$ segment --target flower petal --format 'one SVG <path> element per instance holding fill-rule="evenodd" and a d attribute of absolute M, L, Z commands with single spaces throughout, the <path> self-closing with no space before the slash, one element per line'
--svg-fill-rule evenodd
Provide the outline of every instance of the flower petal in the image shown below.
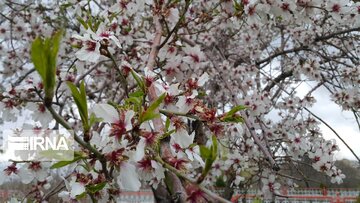
<path fill-rule="evenodd" d="M 71 190 L 70 194 L 71 198 L 75 198 L 78 195 L 83 194 L 81 193 L 85 192 L 85 188 L 81 183 L 75 182 L 71 185 Z"/>
<path fill-rule="evenodd" d="M 209 79 L 209 75 L 205 72 L 198 80 L 197 84 L 199 85 L 197 86 L 201 86 L 200 87 L 204 85 Z"/>
<path fill-rule="evenodd" d="M 141 181 L 140 183 L 138 175 L 136 171 L 136 167 L 134 165 L 124 162 L 123 162 L 120 167 L 120 174 L 117 179 L 117 181 L 120 187 L 120 189 L 128 191 L 139 191 L 141 186 Z"/>
<path fill-rule="evenodd" d="M 102 121 L 110 123 L 115 123 L 119 118 L 119 116 L 117 110 L 112 106 L 108 104 L 95 104 L 93 108 L 93 110 L 96 116 L 105 120 Z"/>
<path fill-rule="evenodd" d="M 130 110 L 126 112 L 125 115 L 125 127 L 127 131 L 131 130 L 132 129 L 132 125 L 131 120 L 133 117 L 135 113 L 133 112 L 135 111 Z"/>
<path fill-rule="evenodd" d="M 29 171 L 29 170 L 25 168 L 21 168 L 19 171 L 18 175 L 21 179 L 21 182 L 24 184 L 29 184 L 34 178 L 34 174 Z"/>
<path fill-rule="evenodd" d="M 194 139 L 195 133 L 193 133 L 190 135 L 188 135 L 188 133 L 185 129 L 181 129 L 171 135 L 171 139 L 176 143 L 180 145 L 183 149 L 188 147 L 188 146 L 192 144 Z"/>
<path fill-rule="evenodd" d="M 145 151 L 145 138 L 141 137 L 141 138 L 136 148 L 136 151 L 132 151 L 134 152 L 132 153 L 130 159 L 135 162 L 137 162 L 141 160 L 144 156 L 145 154 L 144 149 Z"/>

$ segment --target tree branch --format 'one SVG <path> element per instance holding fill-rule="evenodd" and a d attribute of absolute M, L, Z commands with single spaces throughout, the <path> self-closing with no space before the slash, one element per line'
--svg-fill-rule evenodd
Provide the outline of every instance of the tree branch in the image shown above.
<path fill-rule="evenodd" d="M 293 70 L 288 71 L 284 72 L 283 72 L 268 84 L 263 90 L 265 93 L 265 91 L 268 92 L 278 83 L 293 75 Z"/>
<path fill-rule="evenodd" d="M 95 155 L 98 159 L 101 162 L 104 173 L 107 179 L 109 179 L 111 178 L 107 170 L 106 165 L 106 160 L 104 156 L 95 148 L 89 143 L 87 143 L 81 139 L 74 131 L 74 138 L 76 142 L 86 149 L 87 149 Z M 45 107 L 49 110 L 49 111 L 55 120 L 62 125 L 65 129 L 69 130 L 73 130 L 69 124 L 53 109 L 51 105 L 49 107 L 49 105 Z"/>
<path fill-rule="evenodd" d="M 177 175 L 177 176 L 182 178 L 193 184 L 194 184 L 198 186 L 200 190 L 201 190 L 217 202 L 226 203 L 231 203 L 231 202 L 221 197 L 208 189 L 201 185 L 197 185 L 197 184 L 195 179 L 193 179 L 183 174 L 175 168 L 170 165 L 163 160 L 158 156 L 157 155 L 154 159 L 163 165 L 163 167 L 167 169 Z"/>
<path fill-rule="evenodd" d="M 259 65 L 272 59 L 285 54 L 302 51 L 307 51 L 311 50 L 308 46 L 304 45 L 305 46 L 296 47 L 292 49 L 286 50 L 281 51 L 274 54 L 262 60 L 256 62 L 256 65 Z M 329 34 L 330 35 L 320 36 L 319 36 L 314 39 L 313 43 L 329 39 L 338 35 L 349 33 L 349 32 L 360 31 L 360 27 L 356 27 L 358 28 L 353 28 L 337 32 Z M 311 42 L 310 44 L 312 44 Z"/>

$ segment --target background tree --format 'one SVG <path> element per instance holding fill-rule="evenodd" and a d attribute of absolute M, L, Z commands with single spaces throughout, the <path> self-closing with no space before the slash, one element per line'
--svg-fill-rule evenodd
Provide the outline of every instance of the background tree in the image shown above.
<path fill-rule="evenodd" d="M 333 153 L 339 149 L 334 140 L 325 140 L 319 128 L 320 123 L 327 125 L 341 140 L 341 136 L 309 109 L 316 101 L 312 93 L 323 86 L 331 94 L 332 100 L 344 110 L 353 112 L 359 126 L 360 77 L 359 54 L 360 4 L 351 1 L 321 0 L 299 0 L 291 2 L 277 0 L 207 1 L 184 0 L 98 1 L 0 1 L 1 16 L 0 29 L 2 70 L 0 104 L 5 127 L 24 115 L 31 129 L 62 128 L 75 130 L 77 158 L 72 162 L 49 165 L 42 162 L 13 163 L 5 168 L 0 183 L 8 177 L 43 172 L 49 173 L 48 177 L 36 178 L 27 181 L 35 186 L 27 197 L 42 201 L 56 194 L 66 201 L 85 198 L 102 201 L 115 201 L 122 190 L 138 190 L 142 184 L 152 186 L 157 202 L 169 200 L 199 202 L 208 200 L 226 202 L 234 188 L 244 188 L 256 183 L 261 186 L 265 198 L 278 194 L 279 182 L 287 178 L 280 169 L 288 165 L 300 168 L 302 157 L 308 157 L 313 168 L 326 174 L 334 182 L 341 183 L 345 176 L 334 164 Z M 51 181 L 49 167 L 58 168 L 65 180 L 58 185 Z M 310 83 L 313 88 L 301 98 L 296 89 L 303 83 Z M 215 183 L 221 183 L 225 188 L 225 199 L 211 191 Z M 359 156 L 353 155 L 360 162 Z"/>

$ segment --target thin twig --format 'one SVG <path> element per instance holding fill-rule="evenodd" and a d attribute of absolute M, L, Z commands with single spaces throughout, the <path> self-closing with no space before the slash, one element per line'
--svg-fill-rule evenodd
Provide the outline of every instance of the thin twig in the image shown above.
<path fill-rule="evenodd" d="M 273 170 L 277 171 L 281 170 L 280 169 L 278 165 L 275 161 L 271 154 L 270 154 L 269 150 L 265 148 L 265 147 L 258 137 L 254 132 L 254 131 L 251 127 L 251 125 L 248 120 L 245 114 L 242 114 L 243 118 L 244 118 L 244 122 L 256 144 L 258 145 L 260 149 L 264 154 L 271 165 Z"/>
<path fill-rule="evenodd" d="M 329 128 L 342 142 L 350 151 L 358 161 L 360 164 L 360 159 L 347 143 L 345 141 L 330 125 L 318 116 L 309 110 L 308 108 L 304 107 L 303 107 L 306 111 L 316 118 Z"/>

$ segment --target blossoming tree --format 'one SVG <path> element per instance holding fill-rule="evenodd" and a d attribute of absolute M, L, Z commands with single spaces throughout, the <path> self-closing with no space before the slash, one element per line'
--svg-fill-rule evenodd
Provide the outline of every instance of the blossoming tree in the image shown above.
<path fill-rule="evenodd" d="M 42 203 L 55 195 L 67 202 L 88 199 L 94 202 L 116 202 L 123 191 L 137 191 L 142 187 L 151 187 L 157 201 L 202 202 L 227 202 L 235 188 L 245 188 L 257 183 L 265 199 L 279 195 L 280 184 L 292 178 L 280 169 L 301 164 L 301 157 L 310 157 L 314 168 L 327 174 L 332 181 L 340 183 L 345 176 L 334 164 L 333 154 L 339 149 L 334 140 L 325 140 L 319 128 L 323 120 L 308 109 L 317 101 L 312 95 L 318 88 L 325 87 L 332 96 L 332 100 L 344 110 L 351 111 L 358 121 L 360 102 L 360 38 L 360 3 L 344 0 L 296 0 L 292 1 L 272 0 L 128 0 L 106 1 L 99 0 L 17 1 L 5 0 L 0 2 L 0 33 L 1 81 L 0 108 L 4 127 L 22 117 L 27 118 L 23 128 L 40 129 L 73 129 L 76 143 L 74 160 L 53 163 L 43 162 L 13 162 L 1 170 L 0 184 L 14 176 L 19 176 L 24 184 L 32 184 L 33 188 L 26 197 Z M 302 98 L 297 93 L 297 87 L 304 82 L 313 83 L 313 88 Z M 52 170 L 56 170 L 63 180 L 59 183 L 52 180 Z M 214 192 L 219 183 L 225 188 L 222 194 Z"/>

